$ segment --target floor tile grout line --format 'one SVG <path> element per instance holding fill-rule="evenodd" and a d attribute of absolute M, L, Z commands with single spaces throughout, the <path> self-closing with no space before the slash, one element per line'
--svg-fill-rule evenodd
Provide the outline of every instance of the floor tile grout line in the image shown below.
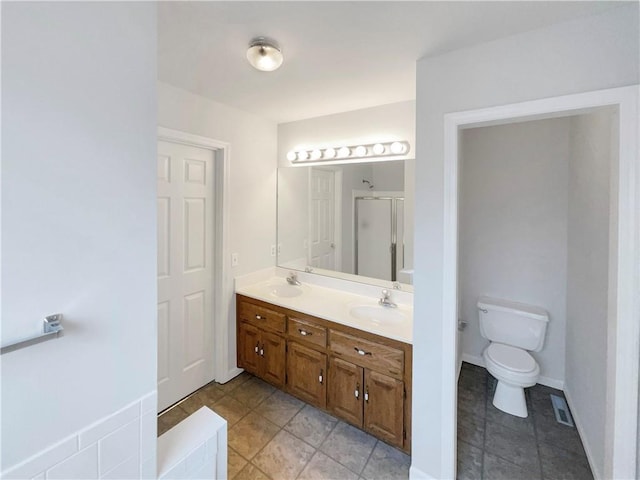
<path fill-rule="evenodd" d="M 487 373 L 485 373 L 485 410 L 483 430 L 483 444 L 481 460 L 480 471 L 480 479 L 484 480 L 484 467 L 486 450 L 487 432 L 487 412 L 488 408 L 489 386 L 489 377 Z"/>
<path fill-rule="evenodd" d="M 373 446 L 363 466 L 361 471 L 358 475 L 363 478 L 364 472 L 372 456 L 380 441 L 381 440 L 377 439 Z"/>
<path fill-rule="evenodd" d="M 536 445 L 536 451 L 538 456 L 538 460 L 540 475 L 540 480 L 544 480 L 544 472 L 542 464 L 542 457 L 540 452 L 540 448 L 537 428 L 535 419 L 534 418 L 535 413 L 533 410 L 533 405 L 531 405 L 531 420 L 533 424 L 533 428 Z M 530 399 L 530 392 L 528 392 L 528 396 Z"/>

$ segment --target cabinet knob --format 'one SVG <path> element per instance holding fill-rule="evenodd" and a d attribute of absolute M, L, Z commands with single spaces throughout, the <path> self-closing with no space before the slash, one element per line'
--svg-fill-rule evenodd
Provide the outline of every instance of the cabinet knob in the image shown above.
<path fill-rule="evenodd" d="M 368 404 L 369 398 L 368 387 L 366 387 L 364 397 L 365 402 L 367 402 Z"/>
<path fill-rule="evenodd" d="M 356 386 L 356 388 L 354 392 L 354 395 L 356 399 L 359 399 L 359 387 L 360 389 L 359 382 Z"/>
<path fill-rule="evenodd" d="M 260 356 L 264 357 L 264 344 L 263 344 L 260 349 Z"/>
<path fill-rule="evenodd" d="M 259 351 L 259 343 L 257 343 L 254 349 L 255 353 L 258 353 Z"/>
<path fill-rule="evenodd" d="M 323 382 L 323 369 L 321 369 L 320 372 L 319 379 L 319 383 L 322 384 Z"/>

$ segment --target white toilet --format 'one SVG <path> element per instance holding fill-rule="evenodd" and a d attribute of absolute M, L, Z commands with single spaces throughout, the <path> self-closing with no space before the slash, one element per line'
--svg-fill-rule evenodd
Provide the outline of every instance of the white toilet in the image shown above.
<path fill-rule="evenodd" d="M 491 342 L 482 354 L 487 369 L 498 381 L 492 404 L 504 412 L 523 418 L 528 416 L 524 392 L 524 388 L 536 385 L 541 369 L 528 351 L 538 352 L 543 348 L 548 320 L 548 313 L 542 308 L 505 300 L 486 297 L 479 297 L 478 302 L 480 334 Z"/>

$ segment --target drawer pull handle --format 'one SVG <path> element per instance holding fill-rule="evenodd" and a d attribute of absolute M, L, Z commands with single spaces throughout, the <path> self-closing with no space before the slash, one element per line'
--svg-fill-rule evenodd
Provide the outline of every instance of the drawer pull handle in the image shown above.
<path fill-rule="evenodd" d="M 267 317 L 256 314 L 255 317 L 258 320 L 266 320 L 267 318 Z"/>
<path fill-rule="evenodd" d="M 354 395 L 356 399 L 359 399 L 359 387 L 360 389 L 359 382 L 356 386 L 356 388 L 354 392 Z"/>
<path fill-rule="evenodd" d="M 368 387 L 366 387 L 364 397 L 365 400 L 368 404 L 369 398 Z"/>
<path fill-rule="evenodd" d="M 264 344 L 263 344 L 260 349 L 260 356 L 264 357 Z"/>
<path fill-rule="evenodd" d="M 372 355 L 372 353 L 370 352 L 365 351 L 357 347 L 354 347 L 354 349 L 358 354 L 363 356 L 368 355 Z"/>
<path fill-rule="evenodd" d="M 314 333 L 301 329 L 298 329 L 300 335 L 305 336 L 310 336 Z"/>
<path fill-rule="evenodd" d="M 254 349 L 255 353 L 258 353 L 259 351 L 259 342 L 258 342 L 255 347 Z"/>
<path fill-rule="evenodd" d="M 319 379 L 319 383 L 322 384 L 323 382 L 323 369 L 321 369 L 320 372 Z"/>

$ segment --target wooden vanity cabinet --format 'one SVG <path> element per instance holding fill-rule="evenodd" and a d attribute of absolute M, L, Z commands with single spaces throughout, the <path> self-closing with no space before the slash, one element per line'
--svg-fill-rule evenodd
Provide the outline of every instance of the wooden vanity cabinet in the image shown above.
<path fill-rule="evenodd" d="M 354 364 L 331 356 L 329 370 L 329 382 L 332 388 L 329 390 L 328 407 L 330 412 L 352 424 L 362 427 L 363 423 L 364 412 L 362 400 L 363 394 L 363 380 L 364 369 Z"/>
<path fill-rule="evenodd" d="M 311 349 L 294 342 L 290 342 L 287 346 L 287 389 L 290 393 L 311 404 L 322 408 L 326 408 L 327 384 L 327 358 L 326 354 Z"/>
<path fill-rule="evenodd" d="M 238 366 L 278 387 L 284 387 L 286 378 L 286 341 L 282 334 L 285 327 L 285 316 L 281 313 L 245 302 L 238 305 L 237 353 Z"/>
<path fill-rule="evenodd" d="M 364 369 L 364 429 L 379 438 L 388 443 L 402 448 L 404 440 L 404 382 L 372 370 Z"/>
<path fill-rule="evenodd" d="M 319 318 L 282 308 L 253 298 L 237 295 L 237 350 L 238 366 L 293 395 L 354 425 L 391 444 L 410 452 L 411 370 L 411 345 L 393 340 Z"/>
<path fill-rule="evenodd" d="M 328 408 L 330 412 L 359 427 L 388 443 L 403 448 L 405 439 L 404 422 L 404 405 L 405 395 L 404 382 L 395 378 L 335 357 L 331 357 L 330 362 L 329 397 Z"/>

